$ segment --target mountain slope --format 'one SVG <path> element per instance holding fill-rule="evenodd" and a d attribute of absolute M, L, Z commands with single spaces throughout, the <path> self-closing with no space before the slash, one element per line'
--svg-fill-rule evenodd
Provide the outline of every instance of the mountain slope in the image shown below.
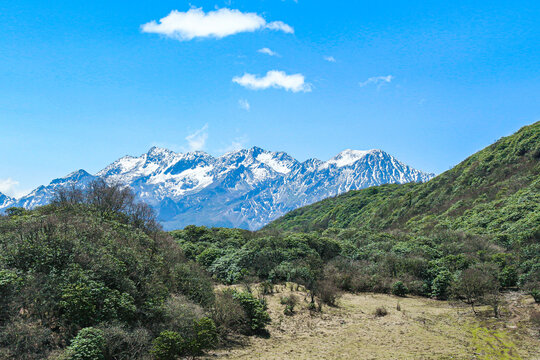
<path fill-rule="evenodd" d="M 0 208 L 6 207 L 11 205 L 14 201 L 15 200 L 10 197 L 1 193 L 0 194 Z"/>
<path fill-rule="evenodd" d="M 502 241 L 517 241 L 540 238 L 540 121 L 521 129 L 513 135 L 501 139 L 490 146 L 474 154 L 452 169 L 423 184 L 387 185 L 359 191 L 353 191 L 291 212 L 269 225 L 264 229 L 298 230 L 307 231 L 331 228 L 364 228 L 374 230 L 388 230 L 397 229 L 427 233 L 436 230 L 462 230 L 478 234 L 494 234 Z"/>
<path fill-rule="evenodd" d="M 145 201 L 157 210 L 159 220 L 166 229 L 182 228 L 190 224 L 257 229 L 291 210 L 350 190 L 388 183 L 420 182 L 429 180 L 433 175 L 424 173 L 408 166 L 381 150 L 358 151 L 346 150 L 326 162 L 315 159 L 300 162 L 283 152 L 270 152 L 257 147 L 230 152 L 220 157 L 215 157 L 203 152 L 176 153 L 166 149 L 154 147 L 140 157 L 126 156 L 114 162 L 93 176 L 83 170 L 53 181 L 50 185 L 40 187 L 16 202 L 16 206 L 31 208 L 48 203 L 56 189 L 63 186 L 85 186 L 96 177 L 102 178 L 109 183 L 118 183 L 130 186 L 141 200 Z"/>
<path fill-rule="evenodd" d="M 74 186 L 83 189 L 96 177 L 81 169 L 61 178 L 55 179 L 48 185 L 44 186 L 40 186 L 27 195 L 26 195 L 19 199 L 13 201 L 9 206 L 20 207 L 30 209 L 50 203 L 55 193 L 59 189 Z"/>

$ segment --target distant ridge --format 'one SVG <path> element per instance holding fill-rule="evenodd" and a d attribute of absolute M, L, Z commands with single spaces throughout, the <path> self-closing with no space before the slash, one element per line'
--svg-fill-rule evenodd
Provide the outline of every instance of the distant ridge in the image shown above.
<path fill-rule="evenodd" d="M 265 229 L 296 231 L 322 231 L 329 228 L 363 228 L 369 231 L 383 231 L 394 230 L 424 233 L 436 232 L 440 234 L 447 230 L 494 236 L 502 243 L 514 242 L 521 243 L 540 240 L 540 122 L 536 122 L 472 155 L 456 166 L 424 184 L 388 185 L 357 191 L 352 191 L 334 198 L 330 198 L 293 211 L 268 225 Z"/>
<path fill-rule="evenodd" d="M 282 152 L 272 152 L 256 147 L 230 152 L 219 157 L 215 157 L 200 151 L 181 153 L 153 146 L 148 152 L 138 157 L 124 156 L 93 175 L 81 170 L 52 181 L 49 185 L 39 187 L 21 199 L 9 199 L 1 208 L 16 206 L 31 208 L 49 203 L 56 189 L 70 185 L 84 187 L 98 176 L 110 183 L 118 183 L 130 186 L 139 197 L 157 210 L 159 219 L 166 229 L 182 228 L 189 224 L 257 229 L 293 209 L 351 190 L 390 183 L 425 182 L 434 176 L 409 167 L 382 150 L 344 150 L 328 161 L 313 159 L 301 162 Z"/>

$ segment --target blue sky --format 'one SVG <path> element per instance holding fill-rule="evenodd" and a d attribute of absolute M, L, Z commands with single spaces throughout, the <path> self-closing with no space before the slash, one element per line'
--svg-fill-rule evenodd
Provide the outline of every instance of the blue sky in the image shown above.
<path fill-rule="evenodd" d="M 211 1 L 18 1 L 3 0 L 0 7 L 0 190 L 15 196 L 81 167 L 93 173 L 125 154 L 139 155 L 155 144 L 178 151 L 201 149 L 217 156 L 232 148 L 258 146 L 270 150 L 285 151 L 302 161 L 313 156 L 325 160 L 345 149 L 381 148 L 418 169 L 440 173 L 497 139 L 540 119 L 540 3 L 536 1 L 337 1 L 331 3 L 311 0 Z"/>

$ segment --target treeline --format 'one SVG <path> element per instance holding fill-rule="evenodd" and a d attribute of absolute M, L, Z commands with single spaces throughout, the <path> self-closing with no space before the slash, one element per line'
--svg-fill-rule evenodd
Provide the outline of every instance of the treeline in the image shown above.
<path fill-rule="evenodd" d="M 392 293 L 401 296 L 409 294 L 445 299 L 455 297 L 473 305 L 480 303 L 490 303 L 497 315 L 500 290 L 518 287 L 528 291 L 540 302 L 540 269 L 538 247 L 525 247 L 522 252 L 508 252 L 485 237 L 449 231 L 433 236 L 423 236 L 404 233 L 376 233 L 355 229 L 328 229 L 322 232 L 300 233 L 261 232 L 251 233 L 243 230 L 189 226 L 182 230 L 170 232 L 178 242 L 187 257 L 201 265 L 217 280 L 226 283 L 250 282 L 264 280 L 274 283 L 290 281 L 302 284 L 316 296 L 332 305 L 339 291 Z M 476 294 L 467 294 L 467 284 L 474 285 Z"/>
<path fill-rule="evenodd" d="M 138 203 L 129 189 L 96 181 L 83 190 L 70 189 L 59 192 L 52 204 L 30 211 L 18 208 L 10 209 L 5 216 L 0 216 L 0 359 L 175 359 L 181 356 L 195 356 L 227 339 L 233 333 L 253 334 L 262 331 L 269 320 L 264 301 L 247 292 L 237 291 L 215 292 L 213 280 L 201 266 L 185 257 L 181 249 L 171 236 L 159 229 L 152 212 L 146 205 Z"/>

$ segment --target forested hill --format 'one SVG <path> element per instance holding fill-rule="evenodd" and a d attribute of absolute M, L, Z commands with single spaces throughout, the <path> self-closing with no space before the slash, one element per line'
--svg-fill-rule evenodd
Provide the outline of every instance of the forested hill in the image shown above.
<path fill-rule="evenodd" d="M 401 230 L 418 233 L 432 233 L 446 230 L 463 231 L 475 234 L 491 234 L 502 242 L 540 239 L 540 122 L 536 122 L 474 154 L 450 170 L 423 184 L 385 185 L 347 193 L 291 212 L 267 226 L 265 230 L 311 231 L 332 228 L 363 228 L 367 230 Z"/>

